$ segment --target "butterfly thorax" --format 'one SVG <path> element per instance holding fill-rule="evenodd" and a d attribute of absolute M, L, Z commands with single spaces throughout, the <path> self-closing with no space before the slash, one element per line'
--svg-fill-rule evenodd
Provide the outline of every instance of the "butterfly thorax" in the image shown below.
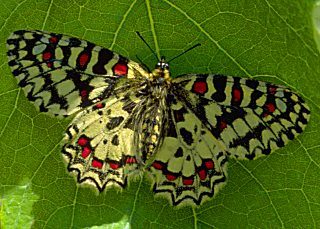
<path fill-rule="evenodd" d="M 138 121 L 135 125 L 135 129 L 138 130 L 137 135 L 136 142 L 138 146 L 138 153 L 141 157 L 142 162 L 148 166 L 149 162 L 147 161 L 152 161 L 154 154 L 160 146 L 162 141 L 162 136 L 161 134 L 165 124 L 165 120 L 167 116 L 167 107 L 166 100 L 168 92 L 170 85 L 167 80 L 162 77 L 157 77 L 147 81 L 143 88 L 141 88 L 140 92 L 143 98 L 139 107 L 137 111 L 136 116 Z"/>

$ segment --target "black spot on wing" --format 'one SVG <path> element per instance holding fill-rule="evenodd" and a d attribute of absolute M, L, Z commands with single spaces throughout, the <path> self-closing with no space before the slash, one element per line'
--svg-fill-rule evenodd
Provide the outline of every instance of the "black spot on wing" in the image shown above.
<path fill-rule="evenodd" d="M 216 92 L 212 94 L 211 98 L 217 102 L 223 102 L 226 98 L 225 90 L 227 81 L 227 78 L 225 76 L 221 75 L 215 75 L 213 78 L 213 84 L 215 88 Z"/>
<path fill-rule="evenodd" d="M 110 121 L 106 124 L 106 128 L 109 130 L 111 130 L 119 126 L 124 119 L 122 116 L 118 116 L 120 117 L 114 117 L 110 118 Z"/>
<path fill-rule="evenodd" d="M 176 123 L 185 121 L 184 114 L 188 113 L 187 112 L 187 111 L 183 106 L 181 109 L 177 110 L 173 110 L 174 118 Z"/>
<path fill-rule="evenodd" d="M 176 158 L 182 157 L 183 155 L 183 149 L 180 147 L 179 147 L 174 155 Z"/>
<path fill-rule="evenodd" d="M 256 89 L 259 85 L 259 81 L 250 79 L 246 79 L 245 84 L 252 89 Z"/>
<path fill-rule="evenodd" d="M 194 141 L 192 135 L 193 134 L 184 128 L 180 128 L 180 133 L 184 141 L 187 145 L 191 145 Z"/>
<path fill-rule="evenodd" d="M 113 136 L 111 143 L 116 146 L 120 145 L 119 144 L 119 138 L 117 134 Z"/>
<path fill-rule="evenodd" d="M 81 44 L 81 40 L 80 40 L 76 38 L 70 37 L 69 40 L 68 46 L 71 47 L 79 47 Z"/>
<path fill-rule="evenodd" d="M 171 137 L 177 138 L 177 135 L 176 126 L 173 120 L 172 114 L 170 111 L 168 114 L 168 124 L 166 130 L 166 136 Z"/>
<path fill-rule="evenodd" d="M 105 68 L 105 66 L 113 57 L 113 52 L 107 49 L 103 49 L 105 48 L 101 49 L 98 55 L 98 59 L 97 63 L 93 66 L 92 71 L 93 69 L 93 73 L 98 74 L 106 74 L 107 72 Z"/>

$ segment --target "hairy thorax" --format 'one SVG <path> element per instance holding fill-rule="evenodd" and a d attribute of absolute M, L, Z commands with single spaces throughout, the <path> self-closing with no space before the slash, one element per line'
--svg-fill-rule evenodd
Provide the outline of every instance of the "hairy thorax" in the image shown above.
<path fill-rule="evenodd" d="M 142 161 L 148 166 L 149 162 L 151 162 L 155 152 L 161 145 L 163 136 L 161 136 L 162 130 L 165 128 L 166 118 L 168 115 L 167 96 L 170 85 L 168 81 L 161 77 L 157 77 L 146 81 L 144 85 L 140 88 L 139 92 L 142 97 L 141 104 L 137 110 L 137 117 L 138 123 L 134 126 L 138 129 L 137 134 L 136 142 L 138 146 L 138 152 L 141 156 Z"/>

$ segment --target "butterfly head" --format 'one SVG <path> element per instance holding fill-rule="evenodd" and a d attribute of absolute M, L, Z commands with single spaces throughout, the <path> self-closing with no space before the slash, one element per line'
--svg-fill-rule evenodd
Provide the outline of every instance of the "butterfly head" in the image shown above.
<path fill-rule="evenodd" d="M 167 61 L 166 61 L 164 56 L 163 55 L 156 65 L 154 70 L 152 72 L 153 78 L 157 79 L 162 78 L 166 80 L 166 81 L 170 81 L 170 76 L 169 65 Z"/>
<path fill-rule="evenodd" d="M 151 51 L 152 52 L 154 56 L 158 61 L 157 65 L 156 65 L 154 70 L 150 74 L 150 78 L 152 79 L 156 79 L 157 81 L 164 82 L 164 81 L 169 84 L 170 84 L 171 81 L 169 67 L 169 62 L 183 55 L 196 47 L 200 46 L 201 44 L 199 43 L 184 51 L 178 55 L 174 57 L 168 61 L 166 61 L 164 56 L 163 55 L 159 61 L 158 56 L 156 53 L 150 46 L 138 31 L 136 31 L 136 33 L 139 37 L 146 45 Z"/>
<path fill-rule="evenodd" d="M 169 65 L 165 59 L 165 58 L 166 57 L 162 56 L 158 63 L 157 63 L 155 67 L 156 69 L 160 69 L 162 71 L 169 70 Z"/>

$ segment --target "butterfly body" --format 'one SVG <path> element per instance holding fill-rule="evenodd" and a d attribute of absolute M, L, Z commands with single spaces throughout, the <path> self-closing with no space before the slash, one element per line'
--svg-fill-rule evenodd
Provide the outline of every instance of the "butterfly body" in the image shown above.
<path fill-rule="evenodd" d="M 60 34 L 21 30 L 11 34 L 7 41 L 9 64 L 13 74 L 29 100 L 43 112 L 58 116 L 76 115 L 65 132 L 62 154 L 68 164 L 68 171 L 76 173 L 78 183 L 88 183 L 102 192 L 106 187 L 125 187 L 130 179 L 140 172 L 147 172 L 153 180 L 153 192 L 167 197 L 173 205 L 187 204 L 198 205 L 214 196 L 226 182 L 228 158 L 245 159 L 254 159 L 268 154 L 283 146 L 303 131 L 309 119 L 310 113 L 309 108 L 300 96 L 285 87 L 255 80 L 216 74 L 190 74 L 171 79 L 168 63 L 162 57 L 152 72 L 147 71 L 139 64 L 111 51 L 90 42 Z"/>

